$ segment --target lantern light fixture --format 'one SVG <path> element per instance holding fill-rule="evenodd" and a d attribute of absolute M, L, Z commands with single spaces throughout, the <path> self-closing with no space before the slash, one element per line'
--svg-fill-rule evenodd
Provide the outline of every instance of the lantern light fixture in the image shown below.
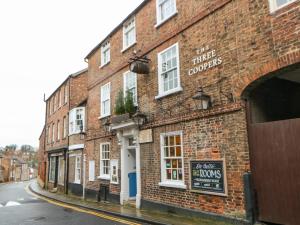
<path fill-rule="evenodd" d="M 211 97 L 209 95 L 205 94 L 202 87 L 200 87 L 197 92 L 192 98 L 194 100 L 197 107 L 197 109 L 201 109 L 204 110 L 209 109 L 212 105 L 211 101 Z"/>

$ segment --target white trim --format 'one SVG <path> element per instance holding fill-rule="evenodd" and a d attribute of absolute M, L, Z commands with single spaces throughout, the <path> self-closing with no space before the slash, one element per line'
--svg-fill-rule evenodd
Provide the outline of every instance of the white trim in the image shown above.
<path fill-rule="evenodd" d="M 160 134 L 160 145 L 161 165 L 161 181 L 158 186 L 162 186 L 176 188 L 186 189 L 187 186 L 185 184 L 184 165 L 184 161 L 183 138 L 183 132 L 182 130 L 180 131 L 175 131 L 171 132 L 163 133 Z M 181 158 L 182 162 L 182 169 L 181 167 L 182 173 L 182 180 L 167 180 L 166 175 L 166 166 L 164 154 L 165 154 L 164 147 L 163 142 L 164 144 L 164 137 L 169 136 L 177 136 L 175 135 L 180 135 L 181 139 L 181 157 L 177 157 L 177 158 Z"/>
<path fill-rule="evenodd" d="M 85 145 L 83 144 L 77 144 L 75 145 L 70 145 L 68 148 L 68 150 L 84 149 Z"/>
<path fill-rule="evenodd" d="M 127 47 L 122 49 L 121 52 L 122 53 L 123 53 L 129 49 L 137 43 L 137 41 L 134 42 Z"/>
<path fill-rule="evenodd" d="M 101 86 L 100 89 L 100 118 L 103 118 L 111 115 L 111 82 L 110 82 L 106 83 L 107 84 Z M 104 115 L 103 108 L 103 102 L 105 101 L 109 101 L 108 108 L 108 112 L 105 114 Z M 104 91 L 106 87 L 107 87 L 109 94 L 108 92 L 108 97 L 107 99 L 103 99 Z"/>
<path fill-rule="evenodd" d="M 181 86 L 180 71 L 180 59 L 179 44 L 178 42 L 174 44 L 165 49 L 157 54 L 158 60 L 158 83 L 158 95 L 154 97 L 156 98 L 154 99 L 158 99 L 171 94 L 184 90 L 183 89 Z M 161 55 L 173 48 L 174 46 L 176 49 L 176 54 L 177 74 L 177 78 L 178 86 L 174 88 L 167 91 L 164 91 L 163 89 L 162 70 L 162 64 Z"/>
<path fill-rule="evenodd" d="M 187 189 L 187 185 L 183 184 L 185 183 L 179 182 L 163 181 L 164 182 L 159 182 L 158 186 L 159 184 L 159 186 L 168 187 L 182 189 Z"/>
<path fill-rule="evenodd" d="M 88 163 L 89 167 L 89 177 L 88 181 L 95 181 L 95 160 L 89 160 L 89 165 Z"/>
<path fill-rule="evenodd" d="M 110 180 L 110 163 L 111 148 L 111 144 L 110 142 L 106 142 L 104 143 L 100 143 L 100 153 L 99 157 L 100 161 L 99 164 L 99 174 L 101 174 L 97 177 L 100 179 Z M 103 160 L 102 158 L 103 150 L 103 146 L 106 146 L 104 145 L 108 145 L 109 151 L 109 159 L 105 159 Z M 109 168 L 108 174 L 104 174 L 103 172 L 103 168 L 102 161 L 103 161 L 108 161 L 109 163 L 108 170 Z"/>
<path fill-rule="evenodd" d="M 111 57 L 110 41 L 108 40 L 102 44 L 101 49 L 101 64 L 99 68 L 102 68 L 103 67 L 109 63 L 111 58 L 110 55 Z M 109 50 L 107 51 L 109 51 L 108 55 L 109 55 L 107 62 L 104 62 L 104 58 L 103 56 L 105 51 Z"/>
<path fill-rule="evenodd" d="M 126 86 L 127 80 L 127 76 L 132 75 L 136 76 L 134 77 L 135 79 L 135 84 L 136 94 L 134 100 L 134 105 L 137 106 L 138 106 L 138 94 L 137 79 L 137 74 L 129 70 L 123 73 L 123 95 L 125 99 L 126 97 L 126 93 L 127 89 Z"/>
<path fill-rule="evenodd" d="M 292 3 L 296 1 L 298 0 L 291 0 L 284 4 L 280 6 L 277 6 L 276 0 L 269 0 L 270 12 L 271 13 L 272 13 Z"/>
<path fill-rule="evenodd" d="M 136 126 L 135 122 L 132 121 L 125 123 L 122 123 L 118 125 L 113 125 L 113 123 L 111 129 L 114 130 L 121 129 L 122 128 L 126 128 L 132 126 Z"/>
<path fill-rule="evenodd" d="M 110 163 L 110 168 L 111 166 L 110 173 L 111 171 L 110 176 L 110 183 L 115 184 L 119 184 L 119 180 L 118 175 L 119 177 L 118 170 L 118 159 L 112 159 Z M 113 173 L 113 169 L 114 165 L 116 168 L 116 175 L 117 181 L 113 181 L 112 179 Z"/>
<path fill-rule="evenodd" d="M 79 154 L 75 156 L 75 174 L 74 183 L 81 184 L 81 177 L 82 179 L 81 175 L 82 165 L 81 153 L 79 156 Z M 78 181 L 77 176 L 78 174 L 77 173 L 78 167 L 77 162 L 77 158 L 80 158 L 80 167 L 81 165 L 80 170 L 80 178 Z"/>
<path fill-rule="evenodd" d="M 82 115 L 81 113 L 82 119 L 83 132 L 84 130 L 85 132 L 85 107 L 76 107 L 78 108 L 73 108 L 73 109 L 69 111 L 69 133 L 68 135 L 70 136 L 74 134 L 78 134 L 82 131 L 78 127 L 76 123 L 77 119 L 77 112 L 78 110 L 82 110 Z M 71 125 L 72 122 L 72 127 Z"/>
<path fill-rule="evenodd" d="M 133 17 L 132 17 L 126 21 L 123 25 L 123 45 L 122 49 L 123 48 L 121 52 L 123 52 L 135 44 L 136 44 L 136 20 L 134 15 Z M 131 43 L 127 46 L 125 46 L 126 40 L 125 42 L 126 38 L 125 40 L 125 34 L 131 31 L 133 30 L 134 34 L 134 39 L 133 43 Z M 130 23 L 133 22 L 133 28 L 130 28 L 130 31 L 124 30 L 126 29 L 125 26 L 129 23 Z"/>
<path fill-rule="evenodd" d="M 178 14 L 178 11 L 177 10 L 167 18 L 160 22 L 155 24 L 154 27 L 157 28 L 158 28 L 169 20 L 174 17 Z"/>
<path fill-rule="evenodd" d="M 176 0 L 171 0 L 169 1 L 174 1 L 174 9 L 175 9 L 173 13 L 172 13 L 167 17 L 162 20 L 161 20 L 159 15 L 161 12 L 159 8 L 159 5 L 158 0 L 156 0 L 156 23 L 155 27 L 157 28 L 158 27 L 164 23 L 178 13 L 177 8 Z"/>

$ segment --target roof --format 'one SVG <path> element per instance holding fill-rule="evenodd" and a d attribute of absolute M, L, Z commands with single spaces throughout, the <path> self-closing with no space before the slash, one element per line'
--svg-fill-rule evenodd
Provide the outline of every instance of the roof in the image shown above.
<path fill-rule="evenodd" d="M 91 50 L 85 58 L 86 59 L 88 59 L 94 52 L 98 50 L 103 43 L 104 42 L 115 33 L 119 30 L 120 27 L 123 27 L 123 24 L 135 14 L 141 10 L 150 0 L 144 0 L 140 5 L 127 16 L 124 20 L 109 33 L 100 43 Z"/>
<path fill-rule="evenodd" d="M 57 87 L 53 93 L 52 91 L 52 94 L 44 101 L 48 101 L 54 94 L 55 93 L 56 93 L 59 88 L 63 85 L 71 78 L 77 77 L 78 76 L 82 74 L 83 73 L 88 71 L 88 68 L 84 68 L 86 69 L 83 69 L 75 73 L 71 74 Z"/>

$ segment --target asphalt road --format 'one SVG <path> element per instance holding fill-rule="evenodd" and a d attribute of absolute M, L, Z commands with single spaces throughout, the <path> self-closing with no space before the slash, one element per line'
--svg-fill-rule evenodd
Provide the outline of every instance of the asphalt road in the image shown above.
<path fill-rule="evenodd" d="M 0 184 L 0 225 L 84 225 L 106 225 L 133 224 L 131 225 L 140 224 L 137 222 L 124 220 L 120 218 L 102 216 L 96 215 L 92 215 L 89 213 L 81 212 L 76 210 L 61 206 L 51 204 L 32 195 L 25 190 L 28 183 L 26 182 L 20 183 Z"/>

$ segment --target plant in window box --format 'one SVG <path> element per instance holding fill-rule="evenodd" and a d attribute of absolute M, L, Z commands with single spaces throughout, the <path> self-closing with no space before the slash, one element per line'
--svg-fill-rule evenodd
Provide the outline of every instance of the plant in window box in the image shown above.
<path fill-rule="evenodd" d="M 132 116 L 135 112 L 136 111 L 136 107 L 135 107 L 132 93 L 129 91 L 126 92 L 126 96 L 124 100 L 123 91 L 124 90 L 120 90 L 117 97 L 115 107 L 115 115 L 112 119 L 112 123 L 115 124 L 130 120 Z"/>

